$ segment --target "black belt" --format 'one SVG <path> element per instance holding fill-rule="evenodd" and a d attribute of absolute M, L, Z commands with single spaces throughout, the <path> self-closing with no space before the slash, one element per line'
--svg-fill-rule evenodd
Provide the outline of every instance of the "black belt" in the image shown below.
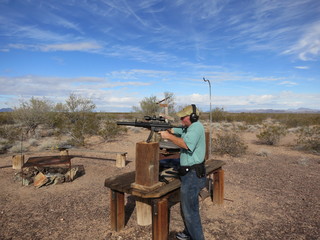
<path fill-rule="evenodd" d="M 196 164 L 189 166 L 180 166 L 180 168 L 178 170 L 180 176 L 184 176 L 185 175 L 190 171 L 193 169 L 196 171 L 198 177 L 201 178 L 199 177 L 204 177 L 205 175 L 205 166 L 203 161 L 202 163 Z"/>

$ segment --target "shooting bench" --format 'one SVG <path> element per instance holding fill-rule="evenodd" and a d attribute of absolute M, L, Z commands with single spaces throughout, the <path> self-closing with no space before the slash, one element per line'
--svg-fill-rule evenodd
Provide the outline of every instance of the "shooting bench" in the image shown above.
<path fill-rule="evenodd" d="M 125 225 L 125 194 L 133 195 L 137 201 L 144 202 L 150 205 L 152 209 L 151 213 L 152 223 L 152 240 L 163 240 L 168 239 L 169 231 L 169 213 L 170 209 L 169 204 L 169 198 L 174 195 L 179 194 L 180 190 L 180 180 L 176 178 L 172 178 L 168 183 L 161 183 L 161 185 L 157 184 L 155 188 L 138 189 L 133 185 L 137 177 L 138 172 L 134 171 L 122 174 L 115 177 L 107 178 L 105 181 L 105 187 L 109 188 L 111 192 L 110 207 L 111 205 L 111 229 L 114 231 L 119 231 L 123 229 Z M 206 170 L 208 181 L 212 186 L 212 191 L 209 193 L 213 202 L 217 204 L 222 204 L 224 197 L 224 172 L 222 168 L 225 164 L 223 161 L 210 159 L 211 160 L 206 160 Z"/>
<path fill-rule="evenodd" d="M 115 155 L 116 157 L 115 159 L 116 163 L 116 167 L 121 168 L 125 167 L 127 159 L 127 152 L 111 151 L 101 151 L 86 149 L 76 149 L 73 151 L 80 152 L 84 152 L 80 156 L 84 157 L 85 156 L 89 153 L 93 153 L 96 156 L 102 155 L 103 157 L 107 159 L 109 155 Z M 91 154 L 90 155 L 90 157 L 94 158 Z"/>

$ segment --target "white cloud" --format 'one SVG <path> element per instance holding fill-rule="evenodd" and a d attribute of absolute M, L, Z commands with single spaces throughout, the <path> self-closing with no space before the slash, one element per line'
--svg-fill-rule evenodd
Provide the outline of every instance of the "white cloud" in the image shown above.
<path fill-rule="evenodd" d="M 194 94 L 183 96 L 177 96 L 177 103 L 180 105 L 184 105 L 193 103 L 196 104 L 200 104 L 209 103 L 209 99 L 208 95 L 205 95 L 197 93 L 192 93 Z"/>
<path fill-rule="evenodd" d="M 294 68 L 299 69 L 305 70 L 310 68 L 307 66 L 297 66 Z"/>
<path fill-rule="evenodd" d="M 280 82 L 279 85 L 293 86 L 298 85 L 297 83 L 290 81 L 282 81 L 284 82 Z"/>
<path fill-rule="evenodd" d="M 41 50 L 44 51 L 84 51 L 100 49 L 102 48 L 102 46 L 95 42 L 76 42 L 78 43 L 73 43 L 55 44 L 45 45 L 40 47 Z"/>
<path fill-rule="evenodd" d="M 250 80 L 255 81 L 277 81 L 282 80 L 285 78 L 283 77 L 255 77 Z"/>
<path fill-rule="evenodd" d="M 294 54 L 298 55 L 299 59 L 304 61 L 313 60 L 317 59 L 320 55 L 320 21 L 317 22 L 308 27 L 304 34 L 295 44 L 285 51 L 284 50 L 284 54 Z"/>
<path fill-rule="evenodd" d="M 172 72 L 168 71 L 151 70 L 141 69 L 129 69 L 131 70 L 113 71 L 111 73 L 107 73 L 106 76 L 109 80 L 109 78 L 116 79 L 141 79 L 142 77 L 145 78 L 153 78 L 166 77 L 169 75 L 173 74 Z"/>
<path fill-rule="evenodd" d="M 0 95 L 9 95 L 16 94 L 14 95 L 33 96 L 63 96 L 67 95 L 71 92 L 80 92 L 85 93 L 85 96 L 90 96 L 93 92 L 95 95 L 99 91 L 104 92 L 104 93 L 110 89 L 113 89 L 117 87 L 138 86 L 143 86 L 150 85 L 150 83 L 142 82 L 138 82 L 128 81 L 124 82 L 112 81 L 107 81 L 106 79 L 97 77 L 75 77 L 71 78 L 59 77 L 51 77 L 43 76 L 25 75 L 27 76 L 11 77 L 0 77 L 0 83 L 2 84 L 2 88 L 0 90 Z M 47 86 L 50 85 L 50 88 Z"/>
<path fill-rule="evenodd" d="M 320 103 L 320 94 L 300 94 L 288 91 L 284 91 L 277 94 L 255 95 L 231 96 L 213 96 L 212 101 L 212 108 L 218 107 L 222 107 L 227 110 L 246 109 L 284 109 L 306 107 L 315 109 L 319 109 L 318 101 Z M 177 99 L 177 105 L 183 105 L 193 103 L 197 104 L 201 109 L 208 111 L 210 103 L 208 95 L 201 95 L 201 97 L 193 98 L 196 101 L 191 101 L 193 95 L 189 95 L 187 96 L 179 96 Z"/>

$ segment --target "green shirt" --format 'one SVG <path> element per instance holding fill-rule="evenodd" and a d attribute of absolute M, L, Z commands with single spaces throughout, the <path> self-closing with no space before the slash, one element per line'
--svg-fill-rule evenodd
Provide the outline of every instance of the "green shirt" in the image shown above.
<path fill-rule="evenodd" d="M 175 128 L 173 129 L 174 135 L 175 135 L 182 138 L 188 147 L 188 149 L 181 148 L 180 153 L 180 165 L 183 166 L 190 166 L 196 164 L 202 163 L 204 161 L 206 149 L 205 132 L 203 125 L 198 121 L 193 123 L 188 127 L 186 128 Z"/>

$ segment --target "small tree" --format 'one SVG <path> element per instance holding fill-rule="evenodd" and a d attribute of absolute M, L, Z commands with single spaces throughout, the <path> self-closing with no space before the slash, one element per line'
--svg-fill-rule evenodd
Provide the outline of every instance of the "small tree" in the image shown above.
<path fill-rule="evenodd" d="M 172 114 L 176 113 L 175 112 L 175 107 L 176 103 L 175 102 L 175 98 L 174 93 L 168 92 L 164 92 L 164 98 L 167 99 L 166 102 L 168 105 L 168 111 L 169 115 Z"/>
<path fill-rule="evenodd" d="M 70 132 L 72 139 L 72 144 L 79 145 L 84 145 L 85 136 L 86 134 L 90 135 L 98 132 L 99 124 L 98 120 L 93 112 L 95 108 L 95 104 L 89 99 L 84 98 L 78 95 L 72 94 L 67 98 L 65 107 L 67 112 L 67 116 L 69 120 Z"/>
<path fill-rule="evenodd" d="M 212 112 L 212 121 L 215 122 L 220 122 L 225 120 L 225 114 L 226 114 L 223 108 L 220 108 L 216 107 Z"/>
<path fill-rule="evenodd" d="M 68 127 L 68 125 L 67 110 L 66 106 L 62 103 L 57 103 L 53 108 L 53 110 L 49 113 L 49 117 L 46 123 L 46 124 L 50 129 L 54 129 L 61 133 L 65 131 Z"/>
<path fill-rule="evenodd" d="M 157 96 L 153 96 L 149 97 L 145 97 L 140 103 L 140 108 L 135 106 L 133 106 L 133 110 L 136 112 L 140 112 L 141 114 L 150 116 L 157 115 L 160 111 L 160 107 L 157 103 L 159 100 L 155 97 Z"/>
<path fill-rule="evenodd" d="M 36 128 L 41 124 L 42 124 L 46 123 L 49 117 L 48 112 L 49 114 L 52 110 L 52 106 L 51 102 L 45 99 L 41 100 L 33 97 L 28 101 L 21 101 L 20 106 L 15 108 L 13 113 L 15 121 L 21 125 L 26 128 L 26 133 L 35 133 Z"/>

